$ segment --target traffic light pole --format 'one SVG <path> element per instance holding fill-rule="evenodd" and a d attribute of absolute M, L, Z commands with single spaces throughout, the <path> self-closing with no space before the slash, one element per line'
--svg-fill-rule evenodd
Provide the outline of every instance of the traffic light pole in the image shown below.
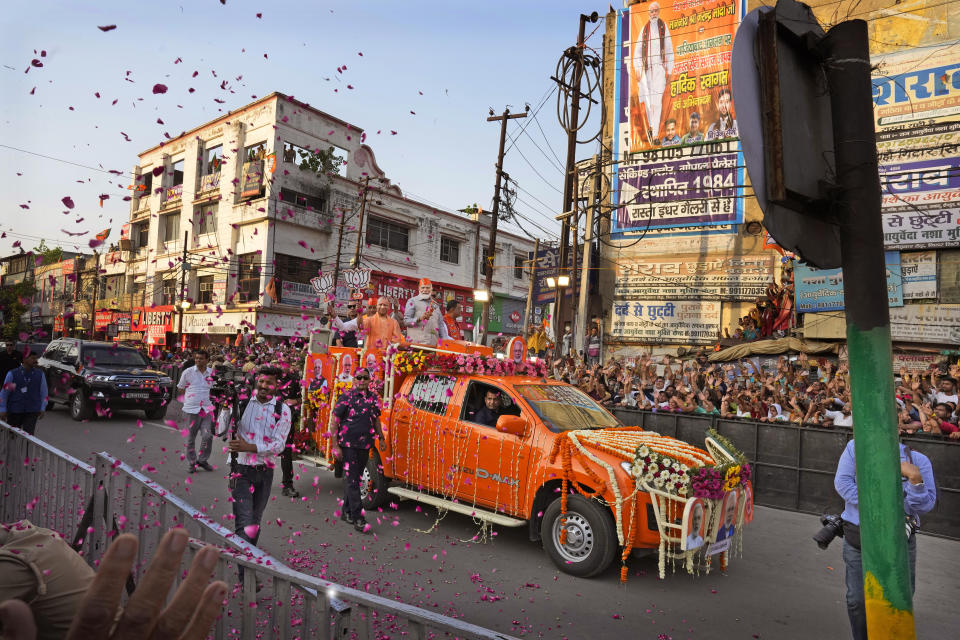
<path fill-rule="evenodd" d="M 867 626 L 870 638 L 914 639 L 915 632 L 904 520 L 904 505 L 892 373 L 891 336 L 881 216 L 881 190 L 875 137 L 867 22 L 852 19 L 833 27 L 820 45 L 829 86 L 837 173 L 840 188 L 839 211 L 841 247 L 853 411 L 855 419 L 855 450 Z"/>

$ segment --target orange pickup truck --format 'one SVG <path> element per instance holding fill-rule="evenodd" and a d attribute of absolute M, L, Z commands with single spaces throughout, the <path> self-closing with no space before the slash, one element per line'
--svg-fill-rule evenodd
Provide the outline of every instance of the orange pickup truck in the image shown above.
<path fill-rule="evenodd" d="M 371 455 L 361 491 L 365 510 L 376 510 L 399 498 L 415 500 L 495 525 L 528 528 L 530 540 L 540 542 L 559 570 L 585 578 L 603 572 L 618 556 L 625 562 L 620 577 L 626 578 L 626 560 L 633 548 L 659 549 L 661 575 L 667 560 L 680 561 L 691 571 L 697 561 L 709 567 L 710 557 L 720 552 L 723 564 L 744 523 L 752 519 L 752 496 L 748 466 L 740 453 L 716 433 L 706 439 L 709 452 L 637 427 L 627 427 L 576 387 L 546 378 L 544 363 L 525 359 L 509 360 L 495 358 L 489 348 L 449 342 L 443 349 L 425 347 L 360 355 L 356 350 L 331 348 L 329 353 L 311 356 L 306 369 L 327 381 L 321 385 L 311 383 L 318 447 L 325 453 L 329 409 L 350 379 L 354 363 L 376 364 L 383 393 L 382 429 L 386 438 Z"/>

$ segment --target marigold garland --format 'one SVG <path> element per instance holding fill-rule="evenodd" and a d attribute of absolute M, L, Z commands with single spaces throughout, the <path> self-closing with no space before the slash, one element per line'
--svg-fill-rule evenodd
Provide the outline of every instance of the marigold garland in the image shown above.
<path fill-rule="evenodd" d="M 429 370 L 435 370 L 447 373 L 461 373 L 500 376 L 515 376 L 546 377 L 548 373 L 546 362 L 542 360 L 517 362 L 507 359 L 502 360 L 492 356 L 418 351 L 400 351 L 392 358 L 397 373 L 410 373 Z"/>

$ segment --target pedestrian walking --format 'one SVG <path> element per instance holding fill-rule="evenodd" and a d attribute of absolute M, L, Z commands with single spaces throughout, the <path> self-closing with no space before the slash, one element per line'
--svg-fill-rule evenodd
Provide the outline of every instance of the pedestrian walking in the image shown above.
<path fill-rule="evenodd" d="M 0 394 L 0 418 L 12 426 L 20 428 L 32 436 L 35 432 L 37 421 L 42 418 L 47 405 L 48 395 L 47 382 L 43 372 L 36 368 L 38 357 L 36 353 L 27 351 L 20 366 L 8 372 L 5 376 Z"/>
<path fill-rule="evenodd" d="M 270 497 L 273 480 L 273 470 L 284 447 L 291 424 L 291 411 L 283 402 L 279 392 L 279 380 L 281 372 L 273 368 L 264 368 L 257 374 L 256 391 L 252 398 L 241 400 L 237 409 L 238 421 L 236 425 L 231 425 L 232 407 L 225 407 L 219 418 L 218 431 L 223 432 L 233 427 L 227 447 L 231 453 L 231 474 L 230 485 L 236 534 L 256 546 L 259 536 L 262 516 Z"/>
<path fill-rule="evenodd" d="M 354 526 L 357 531 L 364 533 L 370 531 L 362 509 L 360 487 L 361 477 L 369 459 L 370 451 L 374 444 L 374 437 L 383 439 L 379 418 L 381 410 L 378 395 L 369 389 L 371 375 L 368 369 L 362 368 L 355 373 L 353 388 L 341 396 L 335 408 L 330 433 L 333 457 L 342 459 L 344 467 L 344 495 L 341 519 Z"/>
<path fill-rule="evenodd" d="M 23 356 L 16 348 L 15 343 L 11 340 L 7 340 L 4 350 L 0 354 L 0 382 L 6 378 L 7 373 L 17 368 L 22 364 Z"/>
<path fill-rule="evenodd" d="M 208 461 L 212 447 L 214 407 L 210 397 L 210 390 L 213 383 L 213 370 L 207 367 L 209 356 L 206 350 L 197 350 L 194 355 L 194 364 L 183 371 L 178 382 L 178 388 L 182 394 L 182 410 L 186 417 L 188 433 L 187 444 L 188 472 L 193 474 L 198 467 L 208 471 L 213 470 Z M 201 439 L 201 444 L 199 457 L 195 449 L 195 443 L 198 433 Z"/>

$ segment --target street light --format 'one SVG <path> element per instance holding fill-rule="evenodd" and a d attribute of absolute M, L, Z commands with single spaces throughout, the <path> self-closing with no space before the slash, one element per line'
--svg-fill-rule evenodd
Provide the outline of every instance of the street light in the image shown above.
<path fill-rule="evenodd" d="M 557 277 L 548 277 L 547 282 L 548 288 L 554 289 L 561 288 L 565 288 L 569 286 L 570 282 L 569 276 L 564 274 Z"/>
<path fill-rule="evenodd" d="M 488 302 L 490 298 L 488 290 L 474 290 L 473 295 L 475 301 L 480 302 Z"/>

